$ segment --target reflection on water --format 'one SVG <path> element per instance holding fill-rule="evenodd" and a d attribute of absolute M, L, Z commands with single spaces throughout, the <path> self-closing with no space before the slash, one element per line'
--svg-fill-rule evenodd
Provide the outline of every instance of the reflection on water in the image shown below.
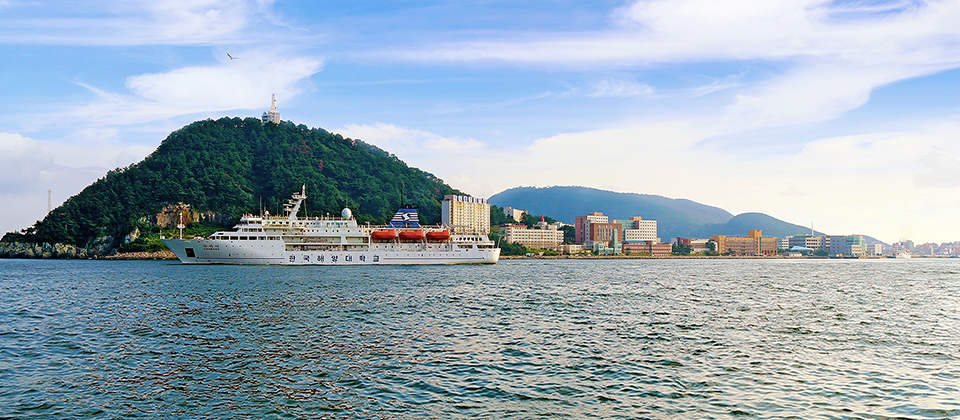
<path fill-rule="evenodd" d="M 43 417 L 432 418 L 470 417 L 493 418 L 565 417 L 572 418 L 943 418 L 960 416 L 960 260 L 787 261 L 707 260 L 508 261 L 492 266 L 378 267 L 200 267 L 158 262 L 0 260 L 0 417 Z"/>

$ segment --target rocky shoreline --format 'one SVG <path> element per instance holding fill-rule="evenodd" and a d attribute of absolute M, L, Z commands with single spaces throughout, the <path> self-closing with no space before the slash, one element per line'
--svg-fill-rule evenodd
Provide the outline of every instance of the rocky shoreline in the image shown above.
<path fill-rule="evenodd" d="M 122 260 L 170 260 L 177 258 L 171 251 L 117 253 L 115 249 L 105 246 L 93 248 L 86 248 L 65 244 L 5 242 L 0 242 L 0 258 L 47 259 L 99 259 Z"/>

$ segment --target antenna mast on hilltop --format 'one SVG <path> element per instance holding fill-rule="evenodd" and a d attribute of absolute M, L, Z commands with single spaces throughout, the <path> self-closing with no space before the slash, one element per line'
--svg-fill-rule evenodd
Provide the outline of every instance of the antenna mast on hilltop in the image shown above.
<path fill-rule="evenodd" d="M 48 215 L 51 211 L 52 209 L 52 195 L 51 197 L 52 191 L 48 189 L 48 194 L 47 211 Z"/>
<path fill-rule="evenodd" d="M 262 121 L 264 124 L 270 122 L 277 124 L 280 124 L 281 121 L 279 112 L 277 111 L 276 104 L 276 96 L 274 92 L 271 99 L 271 109 L 262 115 Z"/>

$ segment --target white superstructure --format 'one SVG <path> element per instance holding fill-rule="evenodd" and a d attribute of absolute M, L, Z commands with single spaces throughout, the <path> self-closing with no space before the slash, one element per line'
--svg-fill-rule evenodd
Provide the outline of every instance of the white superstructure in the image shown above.
<path fill-rule="evenodd" d="M 416 209 L 408 208 L 400 209 L 387 226 L 359 225 L 349 209 L 344 209 L 340 217 L 298 218 L 297 213 L 306 196 L 305 189 L 295 194 L 284 207 L 287 215 L 283 217 L 244 216 L 232 231 L 220 231 L 206 238 L 180 239 L 162 239 L 163 243 L 185 264 L 274 264 L 297 265 L 383 265 L 406 264 L 491 264 L 498 262 L 500 250 L 484 233 L 452 234 L 447 226 L 420 226 Z"/>

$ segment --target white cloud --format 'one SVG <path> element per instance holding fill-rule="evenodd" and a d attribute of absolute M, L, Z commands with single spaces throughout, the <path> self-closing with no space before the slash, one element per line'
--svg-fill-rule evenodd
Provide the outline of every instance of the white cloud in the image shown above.
<path fill-rule="evenodd" d="M 239 58 L 208 66 L 195 66 L 176 69 L 165 72 L 139 75 L 128 78 L 126 85 L 134 95 L 128 95 L 106 92 L 95 87 L 83 85 L 88 89 L 97 94 L 99 101 L 74 109 L 68 116 L 81 119 L 95 125 L 133 124 L 160 120 L 176 116 L 242 109 L 261 108 L 268 103 L 271 93 L 276 93 L 280 101 L 292 99 L 310 87 L 306 82 L 309 77 L 321 70 L 323 61 L 310 57 L 280 57 L 271 52 L 251 50 L 246 52 Z"/>
<path fill-rule="evenodd" d="M 66 138 L 54 141 L 37 140 L 17 133 L 0 133 L 0 202 L 3 206 L 4 216 L 0 221 L 0 233 L 22 229 L 43 217 L 46 204 L 46 190 L 53 190 L 54 207 L 104 175 L 109 170 L 139 161 L 153 150 L 153 146 L 123 144 L 116 136 L 116 129 L 84 129 Z"/>
<path fill-rule="evenodd" d="M 39 181 L 44 173 L 50 171 L 53 165 L 54 155 L 41 149 L 39 141 L 14 133 L 0 133 L 0 193 L 16 193 L 36 188 Z"/>
<path fill-rule="evenodd" d="M 960 187 L 960 161 L 952 157 L 946 155 L 938 151 L 921 156 L 918 161 L 929 171 L 916 174 L 913 179 L 914 183 L 919 186 L 929 187 L 950 188 L 955 188 Z"/>
<path fill-rule="evenodd" d="M 419 49 L 382 52 L 382 56 L 404 60 L 427 61 L 497 62 L 554 67 L 558 64 L 580 69 L 639 66 L 655 63 L 699 63 L 721 61 L 764 60 L 777 63 L 787 70 L 753 85 L 743 86 L 730 107 L 728 117 L 747 128 L 825 121 L 865 104 L 874 89 L 891 83 L 960 67 L 960 24 L 960 1 L 933 1 L 916 5 L 888 4 L 884 7 L 854 7 L 825 0 L 751 0 L 732 3 L 709 0 L 641 0 L 615 12 L 620 26 L 603 31 L 583 33 L 531 34 L 524 41 L 512 33 L 509 40 L 488 40 L 441 43 Z M 620 82 L 596 89 L 598 95 L 650 94 L 655 88 Z"/>
<path fill-rule="evenodd" d="M 589 96 L 596 97 L 647 97 L 652 96 L 657 92 L 650 86 L 633 80 L 617 79 L 605 79 L 594 84 Z"/>
<path fill-rule="evenodd" d="M 403 128 L 390 124 L 378 123 L 374 125 L 348 125 L 335 131 L 346 137 L 359 139 L 389 151 L 410 156 L 421 156 L 429 160 L 438 157 L 463 155 L 469 153 L 476 153 L 484 148 L 483 144 L 473 139 L 450 138 L 423 131 Z"/>
<path fill-rule="evenodd" d="M 68 4 L 57 3 L 25 2 L 17 7 L 41 18 L 25 17 L 0 19 L 1 42 L 74 45 L 207 44 L 217 42 L 244 42 L 240 33 L 248 29 L 268 11 L 273 2 L 268 0 L 168 0 L 158 1 L 140 0 L 136 1 L 86 2 L 75 9 Z"/>
<path fill-rule="evenodd" d="M 499 165 L 489 166 L 498 156 L 484 144 L 474 139 L 462 139 L 455 137 L 446 137 L 425 131 L 405 128 L 390 124 L 378 123 L 373 125 L 349 125 L 334 131 L 346 137 L 362 140 L 395 154 L 408 165 L 425 170 L 441 178 L 450 185 L 479 196 L 488 196 L 496 192 L 486 179 L 476 176 L 477 169 L 484 167 L 486 172 Z"/>

